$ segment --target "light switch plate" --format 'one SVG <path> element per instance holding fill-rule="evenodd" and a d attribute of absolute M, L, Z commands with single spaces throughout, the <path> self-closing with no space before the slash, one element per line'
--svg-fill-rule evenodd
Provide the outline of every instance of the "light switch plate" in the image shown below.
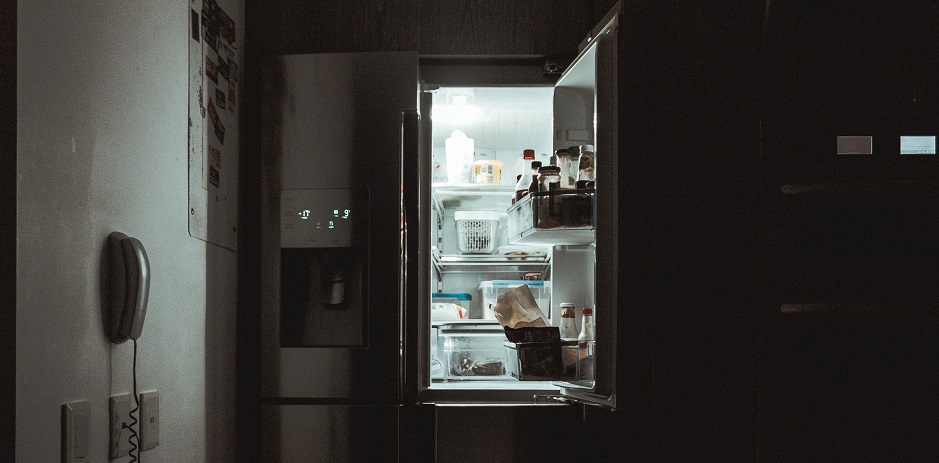
<path fill-rule="evenodd" d="M 141 450 L 149 450 L 159 445 L 159 395 L 158 391 L 148 391 L 140 393 L 140 440 Z"/>
<path fill-rule="evenodd" d="M 86 399 L 63 404 L 61 408 L 61 449 L 62 461 L 67 463 L 91 462 L 89 455 L 89 436 L 90 404 Z"/>
<path fill-rule="evenodd" d="M 836 142 L 837 154 L 840 155 L 872 155 L 872 136 L 837 136 Z"/>
<path fill-rule="evenodd" d="M 128 393 L 111 396 L 109 402 L 109 459 L 113 460 L 129 454 L 131 447 L 129 440 L 130 433 L 130 429 L 125 429 L 125 425 L 129 426 L 131 422 L 129 414 L 132 408 L 132 395 Z"/>

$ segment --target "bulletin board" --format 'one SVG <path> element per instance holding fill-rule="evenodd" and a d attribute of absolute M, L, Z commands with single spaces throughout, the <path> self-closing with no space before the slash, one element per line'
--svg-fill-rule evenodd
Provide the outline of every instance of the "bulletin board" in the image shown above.
<path fill-rule="evenodd" d="M 237 0 L 189 0 L 189 83 L 188 204 L 189 232 L 192 237 L 233 250 L 237 250 L 237 219 L 239 142 L 238 113 L 241 75 L 243 28 L 243 10 L 235 8 Z"/>

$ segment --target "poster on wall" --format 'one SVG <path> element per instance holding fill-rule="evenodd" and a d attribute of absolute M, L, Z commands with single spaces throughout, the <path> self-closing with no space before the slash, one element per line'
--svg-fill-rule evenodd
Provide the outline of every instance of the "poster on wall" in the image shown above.
<path fill-rule="evenodd" d="M 188 39 L 189 43 L 189 208 L 186 212 L 189 218 L 189 232 L 192 237 L 233 250 L 237 249 L 237 200 L 238 194 L 237 171 L 240 141 L 238 137 L 238 99 L 242 45 L 238 40 L 243 23 L 241 3 L 237 0 L 189 0 L 190 20 Z"/>

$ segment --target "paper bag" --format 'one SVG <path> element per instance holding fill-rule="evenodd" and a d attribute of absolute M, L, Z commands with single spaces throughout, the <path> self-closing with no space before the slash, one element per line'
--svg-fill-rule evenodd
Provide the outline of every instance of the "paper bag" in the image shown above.
<path fill-rule="evenodd" d="M 498 296 L 497 304 L 492 307 L 497 319 L 503 327 L 514 329 L 530 327 L 547 327 L 547 318 L 537 304 L 528 286 L 523 285 L 511 289 Z"/>

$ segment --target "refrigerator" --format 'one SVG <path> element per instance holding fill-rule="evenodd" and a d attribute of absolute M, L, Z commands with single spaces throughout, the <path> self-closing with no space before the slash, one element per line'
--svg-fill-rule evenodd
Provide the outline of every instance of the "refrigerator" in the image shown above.
<path fill-rule="evenodd" d="M 486 432 L 503 440 L 489 443 L 521 461 L 550 453 L 545 448 L 526 450 L 523 421 L 561 430 L 582 427 L 583 405 L 613 410 L 627 401 L 616 379 L 624 372 L 616 357 L 623 347 L 621 314 L 630 310 L 631 295 L 642 283 L 627 253 L 642 246 L 628 241 L 638 224 L 623 225 L 641 173 L 620 147 L 623 109 L 616 95 L 623 84 L 619 4 L 582 41 L 579 54 L 562 73 L 550 68 L 536 78 L 493 78 L 475 86 L 441 75 L 438 58 L 425 59 L 412 52 L 281 55 L 264 72 L 262 129 L 262 313 L 261 340 L 262 454 L 265 461 L 455 461 L 448 455 L 466 433 Z M 550 342 L 541 358 L 536 345 L 510 344 L 492 309 L 500 293 L 525 285 L 552 327 L 560 324 L 560 303 L 574 303 L 578 330 L 584 307 L 593 310 L 596 340 L 564 342 L 561 357 Z M 512 204 L 523 149 L 534 147 L 546 165 L 555 148 L 594 146 L 596 181 L 593 188 L 532 195 Z M 476 141 L 471 161 L 503 162 L 503 178 L 444 173 L 458 162 L 445 146 L 459 125 Z M 478 123 L 443 121 L 459 105 L 497 101 L 501 97 L 511 100 Z M 538 101 L 514 116 L 504 107 Z M 560 362 L 564 364 L 538 369 L 535 362 Z M 472 451 L 459 451 L 470 462 Z"/>

